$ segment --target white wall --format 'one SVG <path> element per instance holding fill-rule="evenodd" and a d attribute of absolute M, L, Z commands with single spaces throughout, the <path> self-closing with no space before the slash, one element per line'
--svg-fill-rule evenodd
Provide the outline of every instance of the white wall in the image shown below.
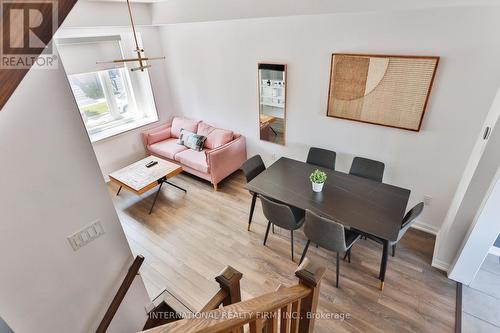
<path fill-rule="evenodd" d="M 0 112 L 0 210 L 1 214 L 0 233 L 0 251 L 2 258 L 0 281 L 0 314 L 15 332 L 90 332 L 95 330 L 132 260 L 132 254 L 100 173 L 99 167 L 62 68 L 58 70 L 31 70 L 24 79 L 6 105 Z M 145 315 L 144 310 L 148 297 L 142 281 L 137 280 L 119 316 L 128 319 L 113 324 L 112 332 L 136 332 L 144 323 Z M 73 251 L 66 238 L 95 220 L 100 220 L 106 233 L 78 251 Z"/>
<path fill-rule="evenodd" d="M 466 284 L 470 283 L 500 231 L 500 222 L 498 216 L 500 211 L 498 201 L 500 197 L 500 185 L 495 191 L 495 185 L 500 174 L 500 126 L 496 125 L 491 133 L 490 137 L 485 146 L 484 152 L 478 160 L 477 165 L 465 188 L 462 198 L 457 205 L 456 212 L 449 226 L 444 227 L 438 236 L 437 250 L 435 254 L 435 261 L 449 263 L 456 262 L 455 266 L 450 273 L 449 277 Z M 498 107 L 499 103 L 495 103 L 493 107 Z"/>
<path fill-rule="evenodd" d="M 170 0 L 166 1 L 159 1 L 152 4 L 152 20 L 154 24 L 197 22 L 263 17 L 270 17 L 335 13 L 392 11 L 406 9 L 431 8 L 452 6 L 483 5 L 498 5 L 498 0 L 426 0 L 412 1 L 390 0 L 358 0 L 354 1 L 334 0 L 256 0 Z"/>
<path fill-rule="evenodd" d="M 269 164 L 274 155 L 305 159 L 309 145 L 333 149 L 339 153 L 337 170 L 348 171 L 353 155 L 365 156 L 386 162 L 385 182 L 412 189 L 410 206 L 422 200 L 424 195 L 433 196 L 433 203 L 425 209 L 419 225 L 434 233 L 439 229 L 498 85 L 500 46 L 492 36 L 492 32 L 500 30 L 500 10 L 496 7 L 475 8 L 471 7 L 358 14 L 335 14 L 165 25 L 161 31 L 163 49 L 167 57 L 166 72 L 171 89 L 175 112 L 243 133 L 247 138 L 249 156 L 260 152 Z M 329 80 L 330 58 L 332 52 L 347 52 L 441 56 L 441 61 L 421 133 L 417 133 L 325 117 Z M 287 146 L 283 147 L 258 140 L 258 126 L 257 65 L 258 61 L 280 61 L 288 64 L 287 131 Z"/>
<path fill-rule="evenodd" d="M 121 2 L 85 1 L 77 1 L 75 5 L 68 15 L 63 24 L 63 27 L 89 27 L 106 26 L 110 27 L 117 26 L 130 26 L 130 19 L 128 13 L 128 9 L 125 1 Z M 152 17 L 151 4 L 143 3 L 132 3 L 131 7 L 133 14 L 135 25 L 150 25 L 152 21 Z"/>
<path fill-rule="evenodd" d="M 148 70 L 157 110 L 159 118 L 158 122 L 145 127 L 138 128 L 116 136 L 93 143 L 94 150 L 98 160 L 103 175 L 106 181 L 108 180 L 108 174 L 146 156 L 146 153 L 142 143 L 141 132 L 171 118 L 173 113 L 171 104 L 170 91 L 165 76 L 165 59 L 151 62 L 152 67 Z M 57 38 L 81 36 L 113 35 L 132 32 L 130 27 L 108 27 L 84 28 L 74 26 L 73 21 L 68 20 L 64 27 L 58 31 Z M 164 54 L 160 43 L 159 27 L 142 26 L 137 29 L 139 33 L 147 56 L 161 56 Z M 76 7 L 75 11 L 77 14 L 80 9 Z M 98 25 L 100 21 L 93 23 Z"/>
<path fill-rule="evenodd" d="M 465 168 L 437 237 L 436 244 L 434 250 L 433 265 L 442 269 L 448 271 L 461 243 L 463 242 L 467 231 L 474 223 L 472 215 L 478 213 L 470 208 L 478 210 L 478 206 L 469 206 L 469 212 L 464 210 L 467 201 L 474 200 L 478 203 L 483 198 L 481 192 L 471 195 L 470 191 L 481 177 L 488 177 L 487 174 L 477 172 L 479 165 L 484 169 L 484 161 L 488 160 L 488 154 L 497 154 L 496 143 L 490 139 L 495 136 L 491 134 L 492 132 L 497 135 L 500 131 L 497 125 L 500 114 L 500 88 L 494 99 L 480 132 L 478 133 L 475 144 L 470 155 Z M 489 127 L 490 131 L 490 138 L 485 139 L 484 134 Z M 487 181 L 493 181 L 488 178 L 483 178 Z M 489 167 L 496 168 L 496 164 Z M 487 146 L 489 150 L 485 153 Z"/>

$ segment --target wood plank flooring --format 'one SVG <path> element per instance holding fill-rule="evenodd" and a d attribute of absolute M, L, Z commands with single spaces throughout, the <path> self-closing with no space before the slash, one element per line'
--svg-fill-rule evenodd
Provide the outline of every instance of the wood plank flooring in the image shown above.
<path fill-rule="evenodd" d="M 237 172 L 221 183 L 219 191 L 215 192 L 209 183 L 189 175 L 181 174 L 173 178 L 173 182 L 187 189 L 187 194 L 171 186 L 164 186 L 152 215 L 147 215 L 156 189 L 150 191 L 139 197 L 124 190 L 116 197 L 117 186 L 109 184 L 109 189 L 125 232 L 134 253 L 144 255 L 146 259 L 141 272 L 151 297 L 155 297 L 164 287 L 181 296 L 193 309 L 201 309 L 217 290 L 219 285 L 213 279 L 228 264 L 243 273 L 242 288 L 242 298 L 247 299 L 275 290 L 279 284 L 291 285 L 298 282 L 293 273 L 298 264 L 290 259 L 290 233 L 276 228 L 276 234 L 270 234 L 266 248 L 262 245 L 266 224 L 259 201 L 256 207 L 251 232 L 246 231 L 251 195 L 244 188 L 244 176 Z M 377 277 L 381 255 L 381 246 L 369 240 L 361 240 L 353 246 L 352 263 L 341 262 L 340 289 L 335 288 L 335 253 L 310 246 L 309 257 L 328 268 L 321 289 L 319 312 L 334 312 L 350 315 L 346 320 L 318 320 L 315 331 L 319 333 L 330 332 L 454 332 L 455 300 L 455 283 L 438 270 L 430 266 L 435 237 L 419 231 L 410 230 L 398 245 L 396 256 L 389 259 L 385 289 L 380 291 Z M 300 230 L 295 237 L 295 260 L 298 261 L 306 240 Z"/>

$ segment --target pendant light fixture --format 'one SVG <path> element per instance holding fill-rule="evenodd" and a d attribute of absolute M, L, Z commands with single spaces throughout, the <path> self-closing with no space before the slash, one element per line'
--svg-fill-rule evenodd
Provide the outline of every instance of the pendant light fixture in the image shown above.
<path fill-rule="evenodd" d="M 121 63 L 132 62 L 138 61 L 140 67 L 131 68 L 131 71 L 136 71 L 138 70 L 143 71 L 146 69 L 151 67 L 151 65 L 144 63 L 147 61 L 156 60 L 160 60 L 165 59 L 165 56 L 159 57 L 145 57 L 143 54 L 145 50 L 139 47 L 137 35 L 133 18 L 130 4 L 130 0 L 126 0 L 132 28 L 134 39 L 136 49 L 133 51 L 137 53 L 137 57 L 133 58 L 117 59 L 117 60 L 97 62 L 97 64 Z"/>

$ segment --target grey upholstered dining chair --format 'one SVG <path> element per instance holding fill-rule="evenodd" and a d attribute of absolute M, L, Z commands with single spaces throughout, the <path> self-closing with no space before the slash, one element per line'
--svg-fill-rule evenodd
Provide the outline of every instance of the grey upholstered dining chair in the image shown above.
<path fill-rule="evenodd" d="M 417 218 L 419 217 L 422 212 L 424 208 L 424 204 L 425 203 L 421 202 L 416 205 L 404 216 L 400 230 L 396 241 L 389 241 L 389 245 L 392 249 L 392 256 L 395 256 L 396 245 L 401 239 L 409 228 L 415 223 Z M 375 241 L 379 243 L 383 244 L 383 240 L 380 238 L 373 235 L 366 235 L 367 238 Z"/>
<path fill-rule="evenodd" d="M 378 161 L 360 157 L 355 157 L 353 160 L 349 173 L 349 174 L 354 175 L 361 177 L 370 179 L 375 181 L 382 182 L 385 167 L 384 163 Z"/>
<path fill-rule="evenodd" d="M 266 245 L 267 240 L 271 225 L 276 225 L 284 229 L 291 231 L 291 253 L 292 261 L 294 261 L 294 231 L 300 228 L 304 223 L 304 218 L 305 212 L 301 209 L 278 202 L 260 195 L 264 216 L 268 219 L 268 223 L 263 244 Z"/>
<path fill-rule="evenodd" d="M 332 151 L 320 148 L 312 147 L 309 150 L 307 158 L 306 163 L 312 164 L 330 169 L 335 171 L 336 153 Z"/>
<path fill-rule="evenodd" d="M 254 179 L 258 175 L 266 169 L 265 165 L 260 155 L 255 155 L 244 162 L 240 169 L 244 172 L 245 177 L 247 183 Z M 257 193 L 250 191 L 252 198 L 249 216 L 248 225 L 247 229 L 250 231 L 250 228 L 254 211 L 257 195 Z"/>
<path fill-rule="evenodd" d="M 336 252 L 336 287 L 339 288 L 340 258 L 340 252 L 346 252 L 349 263 L 351 259 L 351 251 L 353 244 L 359 239 L 360 234 L 354 231 L 345 229 L 343 225 L 329 219 L 320 216 L 306 209 L 304 232 L 308 240 L 304 249 L 300 262 L 304 260 L 311 241 L 328 250 Z"/>

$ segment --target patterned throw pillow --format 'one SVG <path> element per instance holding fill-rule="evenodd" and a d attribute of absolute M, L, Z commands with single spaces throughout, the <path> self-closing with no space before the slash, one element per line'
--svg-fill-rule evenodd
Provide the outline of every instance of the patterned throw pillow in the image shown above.
<path fill-rule="evenodd" d="M 194 133 L 184 129 L 181 129 L 178 141 L 177 143 L 180 144 L 197 151 L 202 151 L 206 137 L 201 135 L 198 135 Z"/>

